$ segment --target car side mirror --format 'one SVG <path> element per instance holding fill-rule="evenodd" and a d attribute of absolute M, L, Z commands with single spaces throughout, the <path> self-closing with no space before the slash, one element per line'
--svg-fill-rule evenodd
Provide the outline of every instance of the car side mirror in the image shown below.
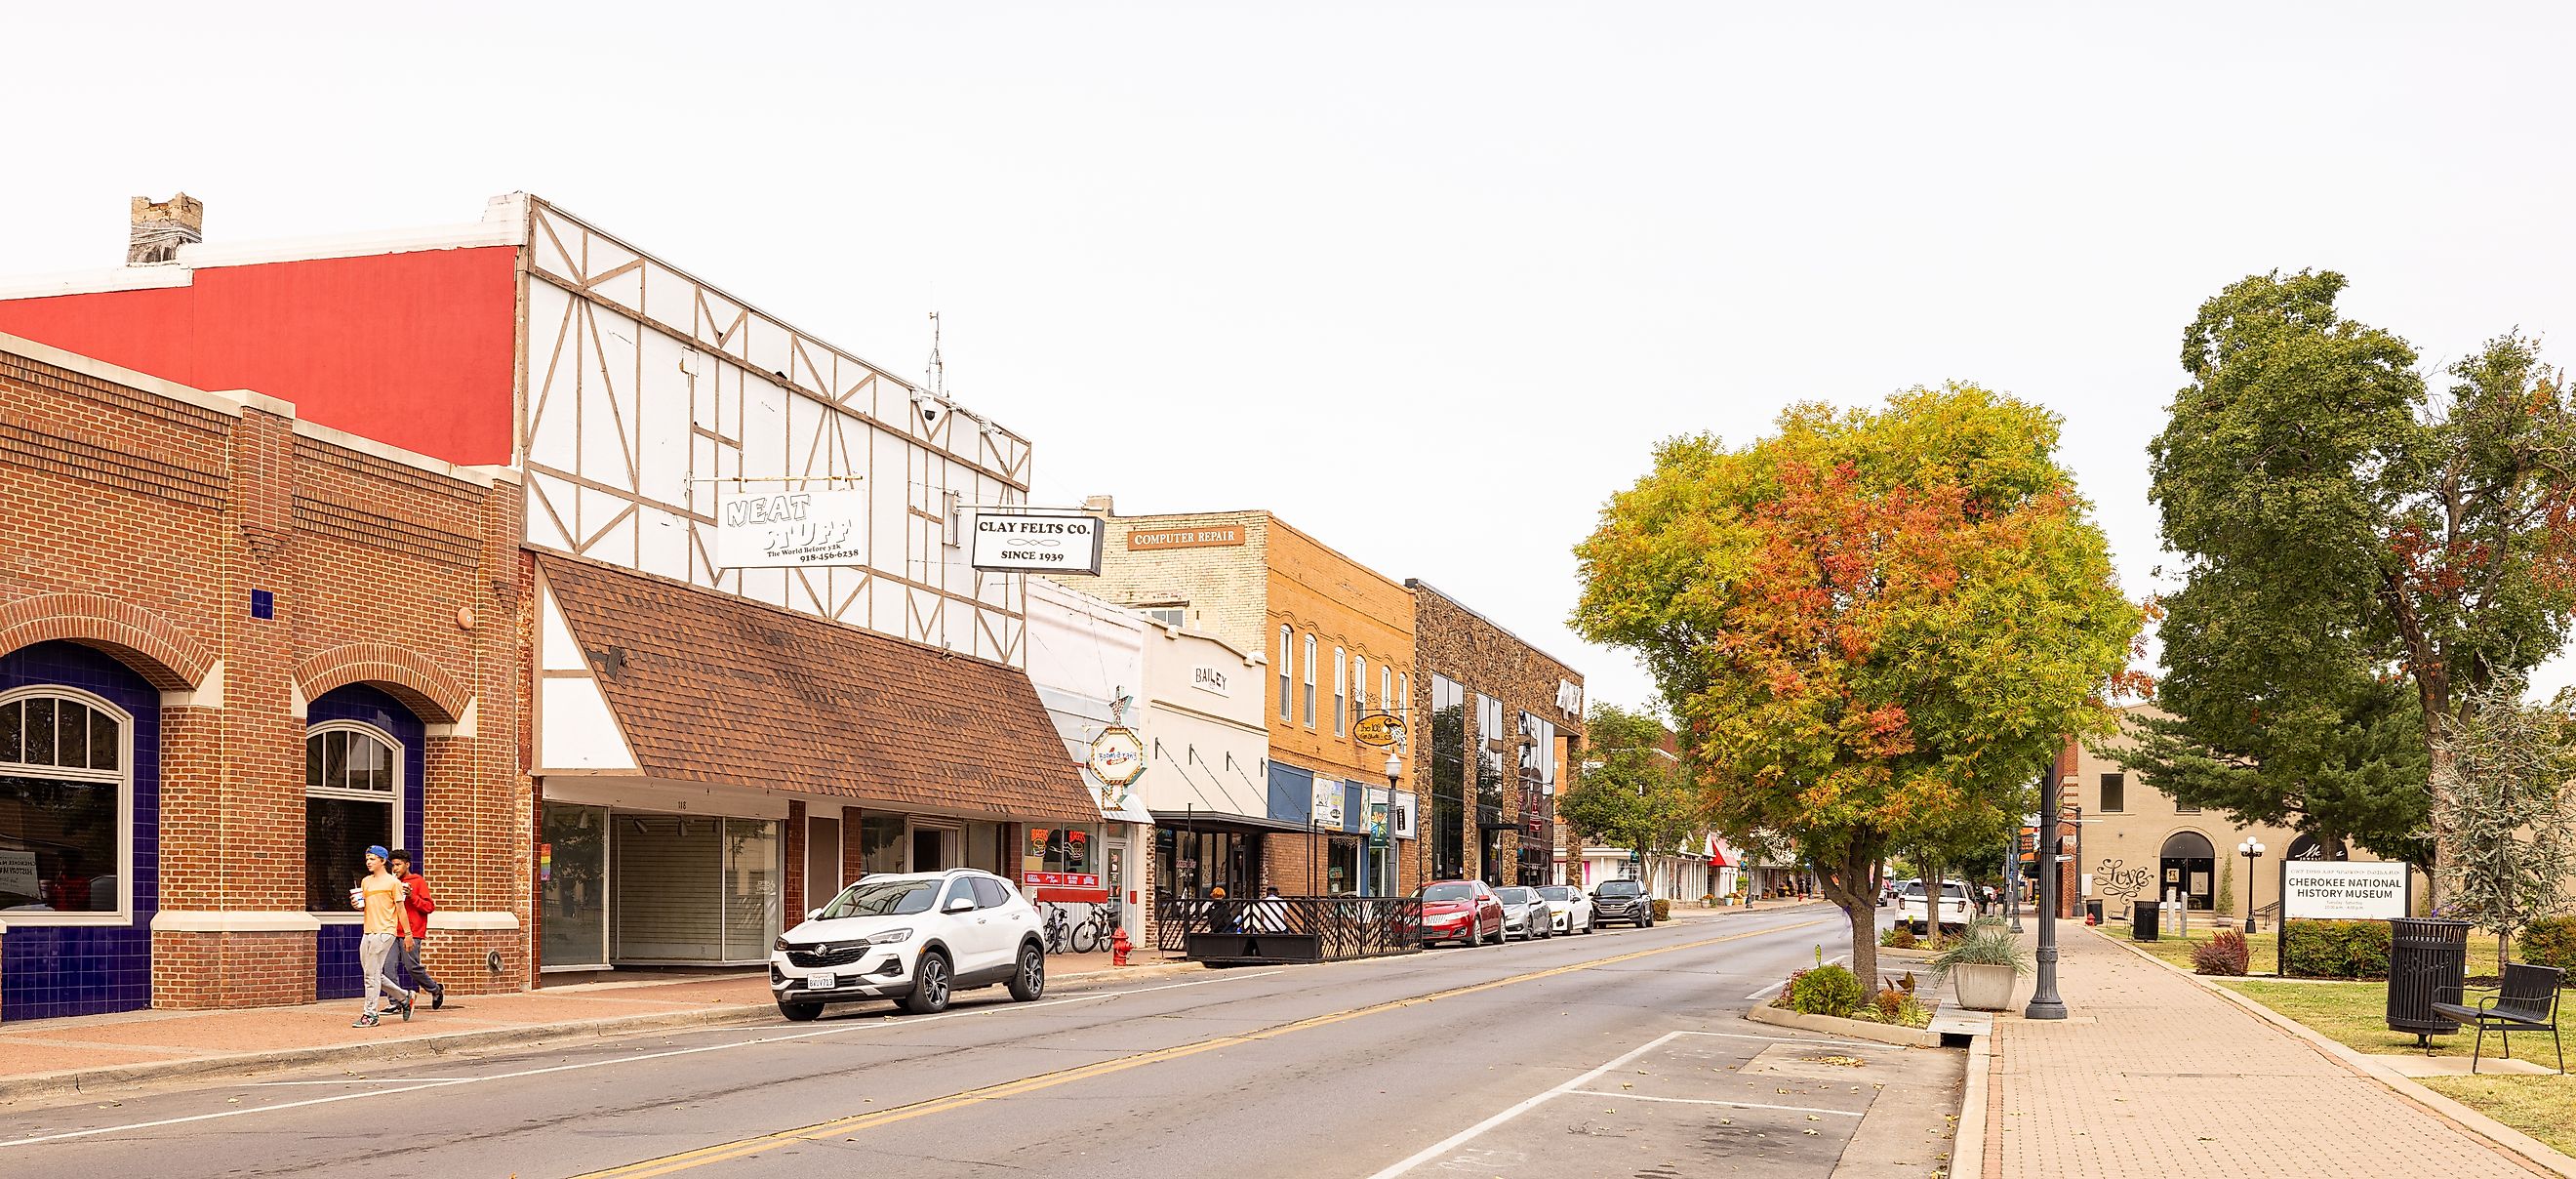
<path fill-rule="evenodd" d="M 976 903 L 972 898 L 958 897 L 948 901 L 943 909 L 944 913 L 959 913 L 973 911 L 976 907 Z"/>
<path fill-rule="evenodd" d="M 808 910 L 806 915 L 806 920 L 810 921 L 820 919 L 825 910 L 820 907 Z"/>

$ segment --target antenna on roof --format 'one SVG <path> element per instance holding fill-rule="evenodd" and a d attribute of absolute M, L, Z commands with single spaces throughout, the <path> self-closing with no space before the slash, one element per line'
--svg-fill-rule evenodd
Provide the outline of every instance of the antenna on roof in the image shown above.
<path fill-rule="evenodd" d="M 925 374 L 925 387 L 932 396 L 945 400 L 944 387 L 944 363 L 941 353 L 941 325 L 939 312 L 933 310 L 927 314 L 933 328 L 933 341 Z"/>

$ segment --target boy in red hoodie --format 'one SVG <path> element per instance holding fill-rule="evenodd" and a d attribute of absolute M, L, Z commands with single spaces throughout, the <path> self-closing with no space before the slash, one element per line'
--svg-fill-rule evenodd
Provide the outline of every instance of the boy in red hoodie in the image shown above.
<path fill-rule="evenodd" d="M 415 871 L 411 852 L 397 848 L 389 858 L 389 871 L 407 886 L 408 894 L 397 909 L 397 942 L 399 960 L 416 991 L 425 990 L 431 996 L 430 1009 L 436 1010 L 444 1006 L 444 986 L 427 973 L 421 964 L 420 947 L 426 932 L 428 915 L 437 908 L 425 879 Z"/>

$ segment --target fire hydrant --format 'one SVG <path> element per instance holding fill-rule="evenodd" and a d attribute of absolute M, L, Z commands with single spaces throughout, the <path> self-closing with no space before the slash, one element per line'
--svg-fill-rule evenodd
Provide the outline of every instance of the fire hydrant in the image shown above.
<path fill-rule="evenodd" d="M 1112 966 L 1125 966 L 1129 964 L 1129 956 L 1132 949 L 1132 945 L 1124 929 L 1119 927 L 1113 934 L 1111 945 L 1113 955 Z"/>

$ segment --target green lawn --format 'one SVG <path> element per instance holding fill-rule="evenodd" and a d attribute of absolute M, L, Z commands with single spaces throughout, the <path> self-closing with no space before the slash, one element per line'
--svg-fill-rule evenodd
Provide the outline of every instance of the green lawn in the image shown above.
<path fill-rule="evenodd" d="M 2576 1076 L 2502 1076 L 2424 1078 L 2420 1083 L 2543 1142 L 2562 1153 L 2576 1155 L 2576 1122 L 2571 1122 L 2567 1112 L 2576 1105 Z"/>

